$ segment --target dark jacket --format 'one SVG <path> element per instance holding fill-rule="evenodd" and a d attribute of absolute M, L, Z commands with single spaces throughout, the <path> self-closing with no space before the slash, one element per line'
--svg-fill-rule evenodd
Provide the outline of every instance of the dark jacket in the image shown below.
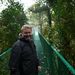
<path fill-rule="evenodd" d="M 37 59 L 36 49 L 33 41 L 31 39 L 31 41 L 23 39 L 22 37 L 21 39 L 20 39 L 13 45 L 12 49 L 9 63 L 10 71 L 11 75 L 37 75 L 38 71 L 38 68 L 37 68 L 39 64 L 38 57 Z"/>

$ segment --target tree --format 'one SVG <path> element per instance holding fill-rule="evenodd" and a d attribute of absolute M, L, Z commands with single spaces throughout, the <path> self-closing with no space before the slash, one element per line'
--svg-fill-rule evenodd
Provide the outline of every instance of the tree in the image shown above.
<path fill-rule="evenodd" d="M 48 19 L 49 22 L 50 20 L 51 24 L 49 23 L 51 25 L 47 25 L 50 27 L 44 26 L 46 27 L 41 30 L 45 30 L 43 32 L 44 36 L 46 36 L 46 40 L 49 36 L 49 40 L 48 41 L 55 45 L 58 49 L 60 49 L 61 54 L 68 60 L 66 61 L 68 61 L 74 66 L 75 66 L 75 62 L 74 64 L 75 58 L 74 59 L 75 53 L 75 1 L 73 0 L 36 0 L 39 2 L 36 2 L 41 4 L 41 7 L 45 5 L 44 4 L 48 6 L 50 10 L 50 15 L 51 17 L 49 17 L 46 14 L 47 13 L 42 14 L 45 16 L 45 15 L 48 17 Z M 42 11 L 42 9 L 40 10 L 40 6 L 38 9 L 38 11 L 41 11 Z M 46 9 L 44 8 L 43 8 L 44 11 Z M 47 34 L 44 32 L 47 31 Z M 44 22 L 43 25 L 45 22 L 44 20 Z M 53 22 L 55 23 L 52 23 Z"/>
<path fill-rule="evenodd" d="M 45 22 L 45 21 L 48 21 L 46 22 L 49 26 L 48 27 L 49 27 L 48 31 L 50 29 L 50 26 L 51 26 L 51 14 L 50 14 L 50 9 L 45 1 L 45 0 L 42 1 L 43 0 L 37 1 L 38 2 L 28 9 L 29 9 L 32 13 L 38 14 L 39 17 L 39 25 L 40 25 L 40 29 L 42 29 L 40 30 L 42 32 L 43 29 L 43 26 L 44 26 L 43 20 Z M 47 18 L 46 20 L 45 18 Z M 46 17 L 46 16 L 48 16 Z M 45 20 L 44 19 L 45 19 Z M 46 25 L 46 24 L 45 25 Z"/>
<path fill-rule="evenodd" d="M 54 14 L 52 14 L 52 20 L 55 22 L 54 29 L 55 27 L 54 34 L 58 33 L 57 34 L 56 36 L 52 36 L 50 39 L 54 37 L 57 37 L 58 40 L 55 40 L 55 41 L 52 39 L 54 43 L 55 44 L 56 44 L 59 49 L 60 47 L 61 52 L 66 59 L 70 62 L 71 62 L 72 65 L 75 66 L 74 60 L 75 62 L 74 54 L 75 56 L 75 50 L 74 52 L 75 46 L 74 48 L 75 44 L 75 37 L 74 39 L 75 35 L 75 1 L 73 0 L 47 0 L 50 7 L 51 7 L 54 12 Z M 59 39 L 59 44 L 58 42 Z"/>
<path fill-rule="evenodd" d="M 4 37 L 3 39 L 0 39 L 1 41 L 5 42 L 5 44 L 2 44 L 4 49 L 7 46 L 7 47 L 11 47 L 11 46 L 13 43 L 18 38 L 18 34 L 19 34 L 20 28 L 22 25 L 26 24 L 28 19 L 27 18 L 23 10 L 23 6 L 19 2 L 11 2 L 10 5 L 8 5 L 8 7 L 1 12 L 1 16 L 0 16 L 0 26 L 2 30 L 1 32 L 3 32 L 3 34 L 2 35 L 4 35 L 3 37 Z M 0 35 L 1 35 L 1 34 Z"/>

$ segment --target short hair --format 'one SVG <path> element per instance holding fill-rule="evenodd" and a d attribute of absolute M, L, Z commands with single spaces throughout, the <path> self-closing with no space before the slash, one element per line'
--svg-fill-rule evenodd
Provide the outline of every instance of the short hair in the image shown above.
<path fill-rule="evenodd" d="M 25 26 L 24 24 L 21 28 L 21 32 L 22 31 L 26 28 L 28 28 L 32 29 L 32 26 L 27 24 Z"/>

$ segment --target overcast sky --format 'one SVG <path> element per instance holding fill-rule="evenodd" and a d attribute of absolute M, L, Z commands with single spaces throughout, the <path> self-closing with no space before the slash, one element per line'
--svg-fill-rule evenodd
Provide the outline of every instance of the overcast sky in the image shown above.
<path fill-rule="evenodd" d="M 35 0 L 16 0 L 23 4 L 24 8 L 24 10 L 25 10 L 35 3 L 37 1 Z M 6 8 L 5 3 L 4 1 L 3 5 L 0 1 L 0 12 L 4 9 Z"/>
<path fill-rule="evenodd" d="M 36 0 L 17 0 L 21 2 L 19 3 L 22 3 L 24 5 L 24 9 L 27 9 L 28 8 L 36 2 Z"/>

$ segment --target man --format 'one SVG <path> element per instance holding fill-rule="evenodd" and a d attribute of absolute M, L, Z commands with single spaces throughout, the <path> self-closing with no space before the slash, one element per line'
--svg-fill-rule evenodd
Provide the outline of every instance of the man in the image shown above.
<path fill-rule="evenodd" d="M 39 62 L 37 58 L 36 49 L 34 43 L 31 38 L 32 36 L 32 27 L 31 27 L 28 25 L 23 25 L 21 29 L 20 37 L 15 43 L 12 48 L 10 59 L 9 63 L 10 71 L 10 75 L 38 75 L 38 66 L 40 69 L 39 65 Z"/>

